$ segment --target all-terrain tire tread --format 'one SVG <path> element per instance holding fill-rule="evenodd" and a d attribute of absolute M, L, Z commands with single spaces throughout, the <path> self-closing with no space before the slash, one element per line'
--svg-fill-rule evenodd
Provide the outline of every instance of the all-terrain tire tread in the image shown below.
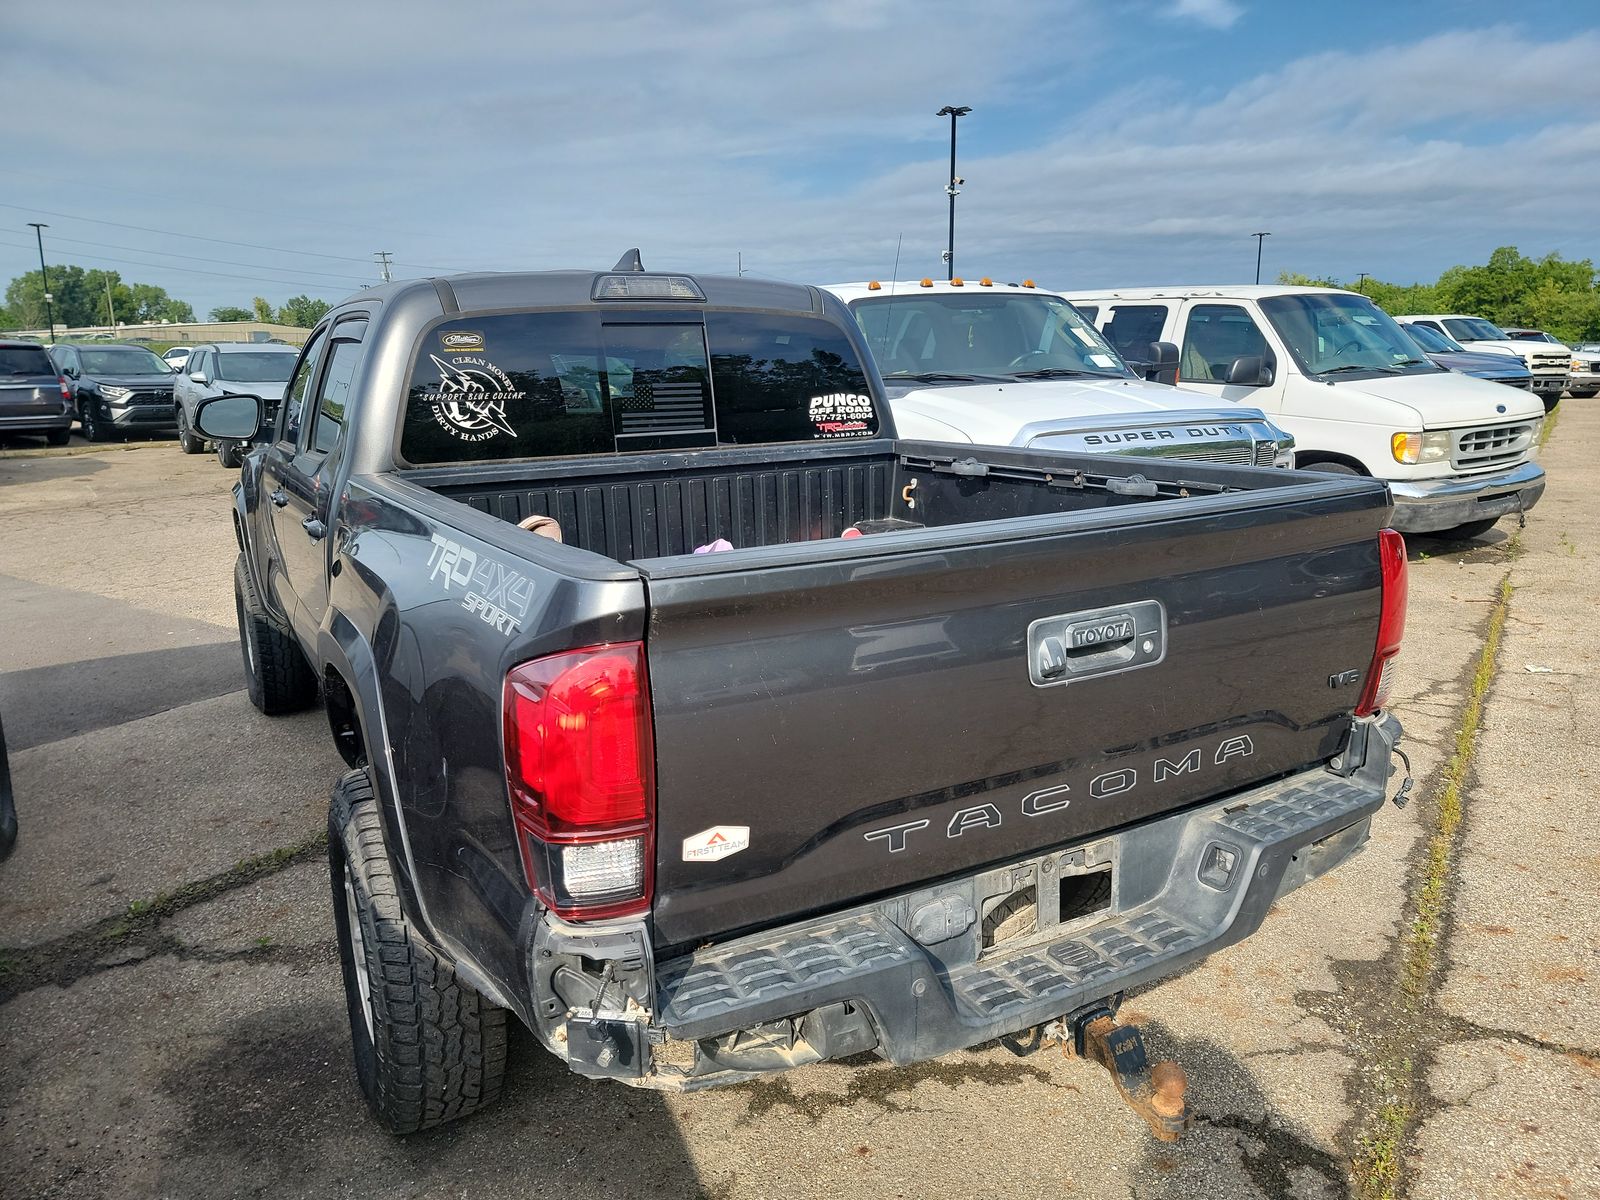
<path fill-rule="evenodd" d="M 253 704 L 265 715 L 279 715 L 305 710 L 318 698 L 316 676 L 296 641 L 269 620 L 255 593 L 241 553 L 236 565 L 236 589 L 241 609 L 239 614 L 241 643 L 248 635 L 242 623 L 252 621 L 256 648 L 255 670 L 251 668 L 248 646 L 242 644 L 249 696 Z"/>
<path fill-rule="evenodd" d="M 498 1099 L 503 1086 L 507 1044 L 506 1012 L 457 978 L 452 961 L 429 945 L 404 915 L 386 847 L 375 795 L 366 769 L 348 771 L 336 787 L 330 812 L 330 835 L 338 838 L 361 906 L 370 918 L 369 973 L 374 995 L 374 1080 L 363 1082 L 373 1112 L 390 1131 L 403 1135 L 468 1115 Z"/>

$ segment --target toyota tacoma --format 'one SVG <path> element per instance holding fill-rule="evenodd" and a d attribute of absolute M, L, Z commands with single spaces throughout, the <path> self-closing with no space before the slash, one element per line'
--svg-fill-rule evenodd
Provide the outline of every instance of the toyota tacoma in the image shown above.
<path fill-rule="evenodd" d="M 861 331 L 837 298 L 807 285 L 644 272 L 635 252 L 611 271 L 484 274 L 385 284 L 340 303 L 310 336 L 270 430 L 255 396 L 208 397 L 194 419 L 204 436 L 253 440 L 234 493 L 236 604 L 250 698 L 266 714 L 322 703 L 348 771 L 334 788 L 329 819 L 330 884 L 357 1074 L 379 1122 L 403 1134 L 470 1113 L 499 1095 L 511 1016 L 577 1074 L 687 1091 L 866 1052 L 901 1065 L 1003 1037 L 1022 1048 L 1057 1040 L 1100 1062 L 1157 1136 L 1176 1137 L 1188 1119 L 1181 1069 L 1146 1063 L 1136 1028 L 1116 1024 L 1121 995 L 1253 933 L 1277 898 L 1357 853 L 1385 796 L 1400 727 L 1383 709 L 1404 622 L 1405 556 L 1382 481 L 1249 466 L 900 439 Z"/>

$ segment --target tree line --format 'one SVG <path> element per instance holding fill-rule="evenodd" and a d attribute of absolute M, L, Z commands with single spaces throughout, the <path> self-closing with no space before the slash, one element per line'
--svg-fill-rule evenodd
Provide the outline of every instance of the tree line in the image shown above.
<path fill-rule="evenodd" d="M 1500 327 L 1540 328 L 1566 343 L 1600 341 L 1600 290 L 1592 260 L 1566 261 L 1556 252 L 1535 260 L 1521 254 L 1516 247 L 1500 247 L 1484 265 L 1450 267 L 1434 283 L 1393 284 L 1371 276 L 1352 284 L 1290 272 L 1281 273 L 1278 282 L 1290 285 L 1344 287 L 1362 292 L 1390 314 L 1459 313 L 1484 317 Z"/>
<path fill-rule="evenodd" d="M 51 300 L 56 324 L 72 328 L 114 324 L 145 324 L 194 322 L 196 318 L 192 304 L 173 297 L 157 285 L 125 282 L 118 271 L 84 268 L 69 263 L 48 266 Z M 263 297 L 253 297 L 250 306 L 221 306 L 208 312 L 210 321 L 260 321 L 310 328 L 330 309 L 329 303 L 302 294 L 292 297 L 276 308 Z M 11 279 L 0 307 L 0 330 L 45 329 L 48 320 L 43 279 L 37 270 Z"/>

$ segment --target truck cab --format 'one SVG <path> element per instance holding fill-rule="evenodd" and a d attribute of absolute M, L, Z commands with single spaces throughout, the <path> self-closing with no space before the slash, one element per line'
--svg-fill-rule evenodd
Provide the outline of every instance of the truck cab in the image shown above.
<path fill-rule="evenodd" d="M 902 435 L 938 441 L 1184 459 L 1262 466 L 1292 466 L 1294 438 L 1257 411 L 1170 386 L 1178 352 L 1145 346 L 1135 348 L 1145 372 L 1139 374 L 1063 296 L 1037 288 L 1032 281 L 1013 283 L 955 278 L 949 281 L 867 282 L 829 285 L 826 289 L 844 301 L 864 333 L 881 371 L 887 397 Z"/>
<path fill-rule="evenodd" d="M 1538 398 L 1523 391 L 1444 370 L 1432 363 L 1394 320 L 1361 294 L 1327 287 L 1253 286 L 1125 288 L 1072 297 L 1112 345 L 1136 361 L 1141 348 L 1161 339 L 1180 345 L 1179 386 L 1263 411 L 1296 437 L 1296 464 L 1306 469 L 1368 476 L 1386 481 L 1395 500 L 1394 528 L 1470 539 L 1486 533 L 1504 515 L 1530 510 L 1544 492 L 1544 473 L 1532 459 L 1545 409 Z"/>

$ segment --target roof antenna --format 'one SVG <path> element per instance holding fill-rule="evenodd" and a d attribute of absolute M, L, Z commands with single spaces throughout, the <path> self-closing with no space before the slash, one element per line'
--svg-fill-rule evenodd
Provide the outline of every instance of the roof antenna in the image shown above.
<path fill-rule="evenodd" d="M 892 272 L 890 296 L 886 307 L 883 354 L 886 359 L 890 357 L 890 349 L 894 331 L 892 323 L 893 307 L 897 292 L 898 272 L 898 267 L 903 239 L 903 231 L 897 236 L 897 249 Z"/>
<path fill-rule="evenodd" d="M 615 272 L 622 272 L 643 273 L 644 269 L 639 249 L 637 247 L 629 250 L 621 257 L 612 269 Z"/>

